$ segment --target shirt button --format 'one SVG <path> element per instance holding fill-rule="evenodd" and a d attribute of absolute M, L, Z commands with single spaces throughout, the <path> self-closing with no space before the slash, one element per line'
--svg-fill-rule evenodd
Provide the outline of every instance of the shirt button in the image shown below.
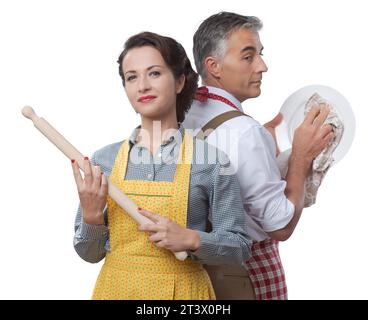
<path fill-rule="evenodd" d="M 152 174 L 148 174 L 147 176 L 150 180 L 152 178 Z"/>
<path fill-rule="evenodd" d="M 158 153 L 158 157 L 161 157 L 162 155 L 162 153 Z"/>

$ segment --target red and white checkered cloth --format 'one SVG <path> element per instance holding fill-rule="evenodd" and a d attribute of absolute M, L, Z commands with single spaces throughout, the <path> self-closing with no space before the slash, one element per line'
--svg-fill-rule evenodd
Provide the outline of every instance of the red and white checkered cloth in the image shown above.
<path fill-rule="evenodd" d="M 253 243 L 252 248 L 252 256 L 246 263 L 250 278 L 252 282 L 256 297 L 256 300 L 287 300 L 287 289 L 285 276 L 279 253 L 278 245 L 278 241 L 271 239 L 267 239 L 263 241 Z"/>

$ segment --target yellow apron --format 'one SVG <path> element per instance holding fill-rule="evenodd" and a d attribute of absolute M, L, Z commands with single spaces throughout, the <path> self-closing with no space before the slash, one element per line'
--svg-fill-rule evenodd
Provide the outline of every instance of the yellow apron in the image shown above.
<path fill-rule="evenodd" d="M 188 258 L 184 261 L 177 260 L 171 251 L 157 247 L 149 241 L 147 232 L 139 232 L 137 223 L 130 217 L 108 196 L 108 215 L 111 251 L 106 254 L 105 261 L 97 280 L 92 299 L 139 299 L 146 300 L 156 299 L 175 300 L 198 299 L 204 300 L 215 299 L 214 291 L 207 273 L 200 264 Z M 125 141 L 118 152 L 110 177 L 111 181 L 132 199 L 138 206 L 172 220 L 186 228 L 188 198 L 191 166 L 193 150 L 193 138 L 186 134 L 181 145 L 179 159 L 176 169 L 175 177 L 172 182 L 164 181 L 124 180 L 129 154 L 129 140 Z"/>

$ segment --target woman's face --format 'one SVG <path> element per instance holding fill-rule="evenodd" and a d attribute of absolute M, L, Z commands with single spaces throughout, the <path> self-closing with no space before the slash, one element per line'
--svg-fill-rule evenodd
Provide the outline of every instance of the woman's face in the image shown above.
<path fill-rule="evenodd" d="M 176 95 L 182 90 L 184 83 L 184 76 L 177 80 L 175 80 L 173 73 L 166 64 L 163 58 L 158 50 L 149 46 L 144 46 L 129 50 L 124 58 L 122 65 L 125 82 L 125 90 L 128 98 L 135 111 L 139 113 L 143 117 L 149 118 L 155 120 L 159 120 L 171 113 L 176 113 Z"/>

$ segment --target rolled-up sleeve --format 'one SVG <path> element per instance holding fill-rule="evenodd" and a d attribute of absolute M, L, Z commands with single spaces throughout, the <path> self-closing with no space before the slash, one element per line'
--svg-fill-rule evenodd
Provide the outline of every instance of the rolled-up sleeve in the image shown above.
<path fill-rule="evenodd" d="M 109 233 L 107 225 L 92 225 L 84 223 L 83 220 L 80 206 L 79 206 L 75 222 L 75 234 L 73 243 L 75 250 L 80 257 L 84 260 L 91 263 L 96 263 L 100 261 L 105 257 L 108 245 Z M 105 209 L 105 215 L 107 214 Z"/>
<path fill-rule="evenodd" d="M 218 264 L 231 264 L 242 265 L 249 258 L 251 245 L 251 241 L 247 233 L 246 229 L 244 209 L 241 200 L 240 187 L 235 174 L 229 174 L 230 163 L 226 155 L 219 151 L 220 163 L 216 165 L 211 177 L 212 184 L 210 188 L 209 200 L 210 210 L 210 219 L 212 226 L 212 232 L 198 231 L 200 238 L 200 246 L 198 250 L 194 252 L 190 252 L 191 258 L 205 264 L 213 265 Z"/>
<path fill-rule="evenodd" d="M 239 138 L 238 143 L 232 149 L 230 155 L 230 160 L 237 159 L 237 175 L 242 191 L 242 198 L 246 212 L 267 232 L 274 231 L 282 228 L 286 226 L 292 218 L 295 210 L 294 206 L 287 198 L 285 194 L 286 182 L 281 179 L 280 172 L 277 166 L 276 157 L 275 144 L 272 137 L 264 127 L 259 125 L 253 127 L 248 130 Z"/>

